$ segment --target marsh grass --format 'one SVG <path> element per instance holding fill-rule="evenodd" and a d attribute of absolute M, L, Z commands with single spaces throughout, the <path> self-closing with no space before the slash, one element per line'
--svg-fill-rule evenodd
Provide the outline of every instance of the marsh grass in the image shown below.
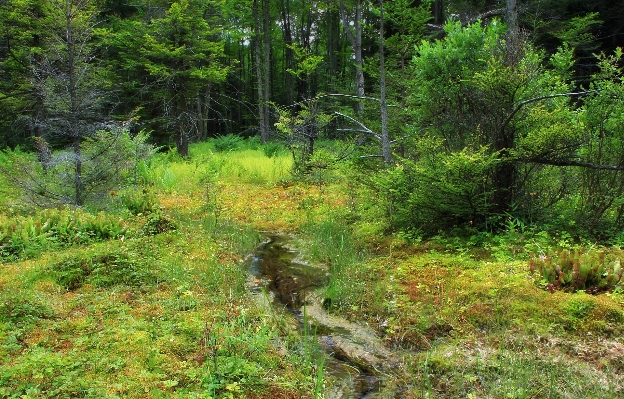
<path fill-rule="evenodd" d="M 306 218 L 307 222 L 303 229 L 304 234 L 308 240 L 305 246 L 305 252 L 312 260 L 326 264 L 329 268 L 329 282 L 324 288 L 324 305 L 327 309 L 342 307 L 347 305 L 354 306 L 357 302 L 356 298 L 362 296 L 363 285 L 359 277 L 361 271 L 359 266 L 363 263 L 365 256 L 362 248 L 358 248 L 353 240 L 350 227 L 346 224 L 341 213 L 328 211 L 325 215 L 317 219 L 308 214 Z"/>
<path fill-rule="evenodd" d="M 245 273 L 237 264 L 242 254 L 248 253 L 258 239 L 254 231 L 222 225 L 213 240 L 208 237 L 196 214 L 179 220 L 179 230 L 150 236 L 139 236 L 124 241 L 97 243 L 83 249 L 69 249 L 33 262 L 23 272 L 19 262 L 0 271 L 3 305 L 0 309 L 0 355 L 12 366 L 0 368 L 0 396 L 9 398 L 74 396 L 87 397 L 201 397 L 209 392 L 213 398 L 245 397 L 247 392 L 269 392 L 271 384 L 287 379 L 290 386 L 311 386 L 304 376 L 292 370 L 285 374 L 283 360 L 274 343 L 276 329 L 263 310 L 245 301 Z"/>
<path fill-rule="evenodd" d="M 527 336 L 521 337 L 508 337 L 501 342 L 481 342 L 472 340 L 459 346 L 457 340 L 444 339 L 435 342 L 428 351 L 415 355 L 409 360 L 409 364 L 420 364 L 420 370 L 412 374 L 414 378 L 413 383 L 418 389 L 421 398 L 454 398 L 458 397 L 475 398 L 486 397 L 507 398 L 591 398 L 595 397 L 614 398 L 620 397 L 622 393 L 622 378 L 608 368 L 600 369 L 563 353 L 555 355 L 538 349 L 536 345 L 525 345 L 532 337 Z"/>
<path fill-rule="evenodd" d="M 622 397 L 624 298 L 618 291 L 602 295 L 543 291 L 529 274 L 526 251 L 567 243 L 566 238 L 514 231 L 514 235 L 493 237 L 483 234 L 461 238 L 441 237 L 425 242 L 414 233 L 386 236 L 380 212 L 370 211 L 371 201 L 335 185 L 340 179 L 325 179 L 323 184 L 289 181 L 290 155 L 280 151 L 266 151 L 257 143 L 242 142 L 236 151 L 217 151 L 212 142 L 192 146 L 188 161 L 165 153 L 136 169 L 136 192 L 120 193 L 110 199 L 118 205 L 101 217 L 100 225 L 114 224 L 124 231 L 63 245 L 30 234 L 44 213 L 8 208 L 18 200 L 12 193 L 0 200 L 1 214 L 7 226 L 19 218 L 18 236 L 38 243 L 31 255 L 5 258 L 0 271 L 0 397 L 15 398 L 55 397 L 196 398 L 227 398 L 318 397 L 324 379 L 322 359 L 312 346 L 304 353 L 302 340 L 285 321 L 247 297 L 241 260 L 258 243 L 257 229 L 297 232 L 309 259 L 329 265 L 331 278 L 325 292 L 326 307 L 349 318 L 369 323 L 383 337 L 388 346 L 403 351 L 405 369 L 397 372 L 406 384 L 405 397 L 453 398 L 460 397 L 567 398 Z M 176 228 L 143 230 L 155 216 L 171 221 Z M 75 218 L 65 235 L 71 239 L 82 229 Z M 147 188 L 149 196 L 138 194 Z"/>
<path fill-rule="evenodd" d="M 166 156 L 139 167 L 136 174 L 137 190 L 147 190 L 144 195 L 127 191 L 111 199 L 121 206 L 119 215 L 106 216 L 122 222 L 123 233 L 76 242 L 71 246 L 59 246 L 37 238 L 37 256 L 22 260 L 14 257 L 0 269 L 0 355 L 3 365 L 0 369 L 0 397 L 15 398 L 53 397 L 196 398 L 269 398 L 276 394 L 306 398 L 314 391 L 311 366 L 295 354 L 284 355 L 276 333 L 281 329 L 263 308 L 248 300 L 244 285 L 246 276 L 239 262 L 258 244 L 258 234 L 251 228 L 210 210 L 203 193 L 207 177 L 214 186 L 252 181 L 269 185 L 287 175 L 288 158 L 266 157 L 261 150 L 249 150 L 246 155 L 206 153 L 202 159 L 180 160 Z M 80 218 L 73 218 L 69 227 L 73 238 L 81 228 Z M 21 225 L 14 230 L 36 231 L 37 212 L 33 223 Z M 98 216 L 103 229 L 111 223 L 103 216 Z M 175 228 L 161 228 L 161 220 L 168 220 Z M 218 191 L 213 201 L 219 204 L 223 197 Z M 8 227 L 15 219 L 4 213 Z"/>
<path fill-rule="evenodd" d="M 212 141 L 191 145 L 189 159 L 171 163 L 167 155 L 162 155 L 153 160 L 151 167 L 145 166 L 142 170 L 142 180 L 146 181 L 167 193 L 188 193 L 197 189 L 198 182 L 213 181 L 217 180 L 241 183 L 272 185 L 285 180 L 289 179 L 293 163 L 291 155 L 283 151 L 272 152 L 268 157 L 261 146 L 245 144 L 238 151 L 215 151 Z"/>

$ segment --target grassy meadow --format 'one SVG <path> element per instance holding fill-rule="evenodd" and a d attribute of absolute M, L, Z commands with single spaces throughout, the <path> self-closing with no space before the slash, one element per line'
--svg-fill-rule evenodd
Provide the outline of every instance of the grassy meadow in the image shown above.
<path fill-rule="evenodd" d="M 324 376 L 317 358 L 308 354 L 301 337 L 269 307 L 248 292 L 249 280 L 241 264 L 254 249 L 263 231 L 295 233 L 306 259 L 327 264 L 332 274 L 323 294 L 329 311 L 373 327 L 402 361 L 394 376 L 406 398 L 611 398 L 624 397 L 624 297 L 619 289 L 597 295 L 546 290 L 538 275 L 529 273 L 529 253 L 559 247 L 567 237 L 511 227 L 500 235 L 437 236 L 430 240 L 386 232 L 382 210 L 375 207 L 375 195 L 346 177 L 350 172 L 337 169 L 326 173 L 321 181 L 292 178 L 292 155 L 280 148 L 223 138 L 192 146 L 190 159 L 183 160 L 172 154 L 159 154 L 136 169 L 133 187 L 110 193 L 104 211 L 61 209 L 36 210 L 23 205 L 17 195 L 1 183 L 0 219 L 0 398 L 322 398 L 319 381 Z M 623 257 L 619 248 L 606 248 L 607 260 Z"/>

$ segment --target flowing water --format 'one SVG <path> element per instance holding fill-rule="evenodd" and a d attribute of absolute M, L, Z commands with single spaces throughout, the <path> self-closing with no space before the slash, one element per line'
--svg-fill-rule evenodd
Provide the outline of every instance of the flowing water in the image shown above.
<path fill-rule="evenodd" d="M 267 242 L 258 247 L 247 264 L 253 281 L 250 285 L 254 292 L 271 291 L 275 307 L 286 307 L 298 325 L 302 334 L 312 332 L 318 340 L 318 347 L 323 349 L 327 355 L 324 365 L 324 372 L 331 384 L 327 386 L 323 396 L 328 399 L 375 398 L 401 398 L 403 390 L 397 382 L 396 373 L 400 366 L 398 359 L 384 347 L 380 339 L 368 328 L 327 313 L 321 304 L 322 298 L 319 293 L 328 280 L 328 270 L 322 266 L 309 264 L 297 258 L 297 252 L 288 246 L 292 239 L 285 235 L 270 235 Z"/>

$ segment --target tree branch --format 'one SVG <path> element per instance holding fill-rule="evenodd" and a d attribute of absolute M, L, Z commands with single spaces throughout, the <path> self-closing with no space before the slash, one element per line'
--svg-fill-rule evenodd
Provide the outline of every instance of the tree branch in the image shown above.
<path fill-rule="evenodd" d="M 377 140 L 381 141 L 382 137 L 375 133 L 363 124 L 354 118 L 336 111 L 334 114 L 341 116 L 350 120 L 358 125 L 363 129 L 363 133 L 367 133 L 373 135 Z"/>
<path fill-rule="evenodd" d="M 325 94 L 312 98 L 297 102 L 287 106 L 279 107 L 280 110 L 291 108 L 301 104 L 310 102 L 318 100 L 327 97 L 345 97 L 350 99 L 359 100 L 375 101 L 380 103 L 381 101 L 380 99 L 372 97 L 360 97 L 355 95 L 351 95 L 338 93 L 328 93 L 330 94 Z M 392 104 L 388 104 L 387 107 L 398 107 L 398 105 Z"/>
<path fill-rule="evenodd" d="M 498 133 L 502 135 L 503 131 L 508 125 L 516 114 L 521 110 L 524 105 L 542 100 L 560 97 L 567 97 L 582 96 L 597 91 L 595 90 L 589 90 L 591 91 L 577 92 L 556 94 L 541 96 L 525 100 L 517 104 L 501 125 Z"/>

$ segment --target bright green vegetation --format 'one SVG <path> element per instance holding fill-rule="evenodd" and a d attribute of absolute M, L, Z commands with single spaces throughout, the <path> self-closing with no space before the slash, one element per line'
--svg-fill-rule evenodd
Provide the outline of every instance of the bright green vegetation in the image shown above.
<path fill-rule="evenodd" d="M 233 147 L 216 149 L 219 142 L 211 141 L 191 147 L 191 159 L 184 160 L 172 155 L 158 155 L 138 171 L 140 186 L 113 194 L 107 212 L 27 209 L 8 199 L 3 212 L 0 324 L 0 390 L 2 397 L 186 397 L 239 398 L 320 397 L 323 361 L 314 345 L 296 336 L 278 313 L 246 291 L 246 274 L 240 263 L 259 241 L 257 230 L 297 232 L 305 257 L 330 265 L 330 282 L 323 292 L 325 307 L 354 321 L 368 322 L 403 359 L 403 367 L 396 372 L 407 397 L 606 397 L 621 397 L 624 307 L 620 286 L 602 295 L 546 290 L 547 281 L 529 271 L 530 253 L 574 245 L 565 234 L 553 237 L 543 231 L 512 229 L 496 235 L 467 230 L 455 235 L 441 235 L 425 240 L 404 233 L 387 235 L 367 187 L 349 183 L 341 169 L 326 170 L 321 183 L 313 176 L 313 184 L 289 180 L 290 157 L 286 152 L 274 151 L 245 140 Z M 616 248 L 601 248 L 607 261 L 622 257 Z"/>
<path fill-rule="evenodd" d="M 320 397 L 327 378 L 315 339 L 303 336 L 262 298 L 253 297 L 243 264 L 265 231 L 294 235 L 306 260 L 325 264 L 330 272 L 320 300 L 329 313 L 370 325 L 403 363 L 392 377 L 405 397 L 615 398 L 624 396 L 624 306 L 621 259 L 624 242 L 624 93 L 622 5 L 617 2 L 566 0 L 393 0 L 381 1 L 337 0 L 314 2 L 299 0 L 137 0 L 129 4 L 116 0 L 6 0 L 0 4 L 0 255 L 0 397 L 263 398 Z"/>
<path fill-rule="evenodd" d="M 202 398 L 277 397 L 294 392 L 314 392 L 316 359 L 299 357 L 300 340 L 281 328 L 271 310 L 245 292 L 246 275 L 241 264 L 242 258 L 252 250 L 259 238 L 256 232 L 223 216 L 217 218 L 212 195 L 203 195 L 209 168 L 214 188 L 228 180 L 239 184 L 238 176 L 249 166 L 250 154 L 254 154 L 257 166 L 255 182 L 282 178 L 281 164 L 289 161 L 264 157 L 260 150 L 240 152 L 240 163 L 220 155 L 202 154 L 215 161 L 198 172 L 195 163 L 162 161 L 142 177 L 149 179 L 169 174 L 173 183 L 167 185 L 151 179 L 142 193 L 121 192 L 110 198 L 117 208 L 106 213 L 91 214 L 81 210 L 4 210 L 2 218 L 2 266 L 0 272 L 0 397 L 195 397 Z"/>
<path fill-rule="evenodd" d="M 622 371 L 624 300 L 620 286 L 612 293 L 592 296 L 582 291 L 575 293 L 549 292 L 546 280 L 529 272 L 528 251 L 534 244 L 525 244 L 527 249 L 515 247 L 520 236 L 504 235 L 496 237 L 500 243 L 489 242 L 476 246 L 468 242 L 438 238 L 427 242 L 411 243 L 402 238 L 386 239 L 365 246 L 357 245 L 348 225 L 335 217 L 322 221 L 311 230 L 316 243 L 310 252 L 331 265 L 332 279 L 325 293 L 325 305 L 353 320 L 365 320 L 377 330 L 390 347 L 405 353 L 405 377 L 411 382 L 413 397 L 455 398 L 462 397 L 567 398 L 618 397 L 622 395 Z M 619 250 L 610 250 L 608 257 L 622 256 Z"/>

